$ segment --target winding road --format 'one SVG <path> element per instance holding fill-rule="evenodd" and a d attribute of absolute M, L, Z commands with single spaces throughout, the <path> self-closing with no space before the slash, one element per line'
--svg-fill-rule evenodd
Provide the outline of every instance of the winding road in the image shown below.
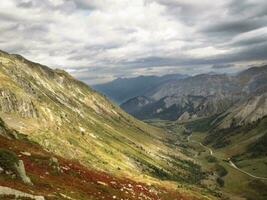
<path fill-rule="evenodd" d="M 229 163 L 230 166 L 243 173 L 251 177 L 256 179 L 267 180 L 267 177 L 262 177 L 256 176 L 239 168 L 229 159 L 228 163 Z"/>
<path fill-rule="evenodd" d="M 247 175 L 251 177 L 256 179 L 267 180 L 267 177 L 262 177 L 256 176 L 239 168 L 233 163 L 229 157 L 228 160 L 228 165 L 242 173 Z M 192 141 L 190 142 L 196 143 L 200 145 L 204 148 L 209 150 L 210 155 L 213 155 L 213 150 L 210 148 L 204 145 L 203 144 L 203 143 L 193 140 L 191 140 L 191 138 L 192 134 L 187 137 L 187 141 L 189 142 Z M 215 156 L 217 159 L 219 158 Z"/>
<path fill-rule="evenodd" d="M 190 140 L 190 139 L 192 135 L 190 135 L 187 137 L 187 141 L 190 142 L 190 141 L 196 143 L 200 145 L 204 148 L 208 150 L 210 153 L 210 155 L 213 155 L 213 150 L 210 148 L 204 145 L 200 142 L 194 140 Z"/>

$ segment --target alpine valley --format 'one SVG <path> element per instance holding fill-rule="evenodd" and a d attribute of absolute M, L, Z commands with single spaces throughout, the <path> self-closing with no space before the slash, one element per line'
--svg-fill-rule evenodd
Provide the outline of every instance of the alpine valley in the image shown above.
<path fill-rule="evenodd" d="M 95 200 L 101 199 L 148 200 L 173 200 L 254 199 L 261 200 L 266 199 L 267 178 L 266 123 L 267 105 L 266 100 L 267 66 L 255 67 L 242 72 L 234 76 L 205 74 L 191 77 L 174 75 L 169 77 L 175 77 L 156 84 L 140 96 L 134 97 L 120 105 L 123 109 L 143 121 L 138 120 L 125 112 L 118 106 L 99 93 L 62 70 L 54 70 L 40 64 L 32 62 L 19 55 L 15 55 L 0 51 L 0 199 L 23 199 L 52 200 L 56 199 Z"/>
<path fill-rule="evenodd" d="M 267 183 L 267 123 L 266 119 L 267 113 L 267 65 L 250 68 L 234 75 L 222 74 L 202 74 L 177 80 L 171 80 L 157 86 L 141 96 L 133 97 L 121 104 L 121 108 L 130 114 L 153 125 L 164 129 L 183 138 L 184 139 L 176 142 L 181 149 L 191 155 L 204 170 L 212 172 L 218 175 L 217 182 L 221 185 L 224 192 L 238 195 L 240 198 L 249 199 L 266 199 Z"/>
<path fill-rule="evenodd" d="M 200 165 L 178 146 L 175 143 L 179 136 L 147 124 L 127 114 L 100 94 L 62 70 L 53 70 L 47 67 L 30 61 L 19 55 L 14 55 L 1 51 L 0 56 L 0 152 L 0 199 L 61 199 L 74 199 L 78 200 L 99 199 L 133 199 L 158 199 L 185 199 L 189 200 L 214 199 L 223 195 L 220 189 L 213 190 L 203 181 L 209 178 L 209 172 L 202 169 Z M 219 185 L 214 182 L 215 187 L 219 189 Z"/>
<path fill-rule="evenodd" d="M 0 6 L 0 200 L 267 200 L 267 0 L 126 0 L 1 0 Z"/>

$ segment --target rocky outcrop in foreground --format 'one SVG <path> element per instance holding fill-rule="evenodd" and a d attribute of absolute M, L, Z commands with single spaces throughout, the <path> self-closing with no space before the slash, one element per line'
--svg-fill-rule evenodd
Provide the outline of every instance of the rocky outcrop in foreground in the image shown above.
<path fill-rule="evenodd" d="M 16 198 L 14 199 L 21 198 L 29 198 L 35 200 L 44 200 L 46 199 L 42 196 L 37 196 L 22 192 L 18 190 L 17 190 L 7 187 L 0 186 L 0 199 L 2 195 L 3 196 L 11 196 Z"/>

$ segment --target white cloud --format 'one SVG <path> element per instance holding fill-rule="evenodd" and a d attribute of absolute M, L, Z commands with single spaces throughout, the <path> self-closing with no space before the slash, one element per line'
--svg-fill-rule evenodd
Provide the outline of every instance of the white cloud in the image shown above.
<path fill-rule="evenodd" d="M 263 8 L 266 4 L 260 0 L 242 2 L 235 0 L 216 1 L 208 0 L 199 1 L 191 0 L 91 0 L 10 0 L 0 2 L 0 30 L 1 36 L 0 41 L 1 49 L 14 53 L 19 53 L 32 60 L 54 67 L 58 67 L 66 69 L 80 79 L 85 80 L 86 76 L 93 81 L 87 81 L 92 83 L 97 79 L 109 80 L 117 76 L 130 76 L 143 74 L 168 73 L 183 71 L 190 72 L 190 65 L 193 74 L 199 66 L 201 72 L 209 69 L 215 63 L 211 63 L 207 66 L 201 62 L 197 65 L 198 59 L 213 59 L 216 63 L 216 57 L 242 51 L 243 46 L 239 44 L 241 40 L 248 41 L 252 37 L 260 38 L 266 27 Z M 237 59 L 232 58 L 230 62 L 238 62 Z M 249 9 L 251 7 L 251 12 L 243 12 Z M 233 25 L 232 16 L 236 20 Z M 252 20 L 252 16 L 259 16 Z M 238 15 L 238 9 L 242 15 Z"/>

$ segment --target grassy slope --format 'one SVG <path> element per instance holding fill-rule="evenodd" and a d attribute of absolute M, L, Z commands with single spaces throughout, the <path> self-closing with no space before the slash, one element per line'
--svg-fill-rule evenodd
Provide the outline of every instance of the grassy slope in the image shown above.
<path fill-rule="evenodd" d="M 97 170 L 102 170 L 120 177 L 127 177 L 138 181 L 154 183 L 155 182 L 162 183 L 159 179 L 166 180 L 164 184 L 171 184 L 167 180 L 178 181 L 182 180 L 185 185 L 192 175 L 192 171 L 185 170 L 183 164 L 184 160 L 191 160 L 178 149 L 166 144 L 169 136 L 164 131 L 150 126 L 133 118 L 125 113 L 119 108 L 110 103 L 105 97 L 92 90 L 84 84 L 74 79 L 65 72 L 58 70 L 52 70 L 44 66 L 30 62 L 19 56 L 11 55 L 2 52 L 0 55 L 0 80 L 1 84 L 0 89 L 7 91 L 16 97 L 16 101 L 23 105 L 25 109 L 6 112 L 0 112 L 0 117 L 11 127 L 27 135 L 30 140 L 36 142 L 46 149 L 58 155 L 67 159 L 76 159 L 84 165 Z M 33 111 L 27 112 L 31 104 L 37 112 L 36 116 L 23 116 L 24 113 L 31 115 Z M 199 180 L 195 180 L 192 184 L 198 184 Z M 176 187 L 176 183 L 171 183 L 172 187 Z M 178 157 L 182 162 L 175 162 Z"/>
<path fill-rule="evenodd" d="M 1 113 L 4 120 L 12 127 L 19 130 L 24 133 L 29 135 L 32 140 L 36 141 L 54 152 L 70 158 L 81 158 L 83 161 L 100 168 L 105 168 L 104 159 L 109 165 L 105 169 L 116 169 L 117 167 L 134 170 L 130 163 L 124 162 L 127 158 L 122 150 L 123 148 L 126 152 L 124 153 L 136 154 L 145 157 L 144 152 L 139 150 L 136 146 L 142 147 L 143 146 L 152 150 L 162 146 L 157 138 L 162 136 L 161 132 L 138 121 L 127 115 L 107 101 L 104 97 L 93 91 L 88 87 L 64 74 L 57 74 L 52 71 L 42 73 L 43 67 L 32 68 L 30 73 L 26 74 L 29 69 L 28 63 L 24 64 L 22 62 L 18 64 L 18 59 L 14 63 L 14 58 L 10 57 L 8 64 L 1 66 L 1 88 L 9 89 L 16 94 L 17 98 L 26 99 L 31 99 L 39 112 L 40 118 L 23 118 L 15 113 Z M 23 69 L 17 73 L 22 76 L 25 82 L 30 80 L 31 88 L 34 89 L 35 94 L 29 93 L 22 84 L 18 84 L 17 80 L 11 79 L 4 70 L 12 67 L 14 64 Z M 54 78 L 62 79 L 65 79 L 65 83 L 59 84 Z M 70 149 L 65 152 L 65 148 Z M 109 155 L 114 153 L 114 157 Z M 24 68 L 20 66 L 25 64 Z"/>
<path fill-rule="evenodd" d="M 4 173 L 0 174 L 0 186 L 10 187 L 31 194 L 44 196 L 48 200 L 52 200 L 77 199 L 81 200 L 96 199 L 111 199 L 115 197 L 118 199 L 127 199 L 131 200 L 140 199 L 149 199 L 153 200 L 166 199 L 166 200 L 173 199 L 198 200 L 193 191 L 188 192 L 181 188 L 179 190 L 171 187 L 163 187 L 158 184 L 145 184 L 141 182 L 136 182 L 126 178 L 117 177 L 104 172 L 84 167 L 76 161 L 62 158 L 44 150 L 38 145 L 31 142 L 23 135 L 19 135 L 20 139 L 9 139 L 0 135 L 0 150 L 7 149 L 15 154 L 24 162 L 27 174 L 31 179 L 34 185 L 27 185 L 17 179 L 12 178 L 8 175 Z M 51 162 L 51 158 L 58 160 L 56 167 Z M 13 199 L 12 195 L 8 197 L 0 196 L 1 199 Z M 26 151 L 28 153 L 22 153 Z"/>

